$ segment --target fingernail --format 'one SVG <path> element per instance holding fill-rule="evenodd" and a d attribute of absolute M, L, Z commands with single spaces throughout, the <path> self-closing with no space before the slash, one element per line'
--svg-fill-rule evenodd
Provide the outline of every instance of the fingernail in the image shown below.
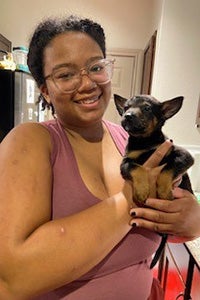
<path fill-rule="evenodd" d="M 131 226 L 134 228 L 138 226 L 136 223 L 131 223 Z"/>
<path fill-rule="evenodd" d="M 134 211 L 133 211 L 129 214 L 133 217 L 137 216 L 136 215 L 136 212 Z"/>
<path fill-rule="evenodd" d="M 170 141 L 171 142 L 173 143 L 173 140 L 171 138 Z"/>

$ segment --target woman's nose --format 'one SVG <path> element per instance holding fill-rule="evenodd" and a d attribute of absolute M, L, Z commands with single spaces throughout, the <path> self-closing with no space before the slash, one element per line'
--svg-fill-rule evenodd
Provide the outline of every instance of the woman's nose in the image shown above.
<path fill-rule="evenodd" d="M 96 88 L 97 86 L 96 82 L 90 79 L 89 75 L 86 73 L 82 74 L 81 73 L 80 80 L 80 85 L 78 89 L 79 92 L 81 92 L 85 90 L 90 90 Z"/>

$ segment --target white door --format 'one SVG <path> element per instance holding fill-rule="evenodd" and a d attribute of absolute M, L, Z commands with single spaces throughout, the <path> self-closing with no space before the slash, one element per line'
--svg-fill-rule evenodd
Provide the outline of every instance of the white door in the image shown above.
<path fill-rule="evenodd" d="M 121 52 L 117 51 L 110 51 L 108 57 L 111 56 L 115 59 L 114 68 L 114 72 L 112 80 L 112 96 L 106 112 L 104 118 L 115 123 L 120 124 L 121 118 L 118 113 L 115 106 L 113 98 L 113 94 L 118 94 L 123 97 L 128 98 L 132 96 L 140 91 L 141 81 L 141 73 L 142 69 L 141 56 L 141 51 L 132 51 L 128 53 Z"/>

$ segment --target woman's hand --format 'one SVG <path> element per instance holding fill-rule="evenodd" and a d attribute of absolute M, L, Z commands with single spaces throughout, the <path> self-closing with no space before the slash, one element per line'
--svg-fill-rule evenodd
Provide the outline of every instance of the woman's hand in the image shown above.
<path fill-rule="evenodd" d="M 145 163 L 144 166 L 148 169 L 151 182 L 151 191 L 149 199 L 146 200 L 145 207 L 134 207 L 129 211 L 133 218 L 130 223 L 131 225 L 146 228 L 161 233 L 165 233 L 176 236 L 170 236 L 170 241 L 175 241 L 184 242 L 200 236 L 200 206 L 198 203 L 196 198 L 188 191 L 178 188 L 177 186 L 181 181 L 181 177 L 177 178 L 174 183 L 173 195 L 175 199 L 173 201 L 158 199 L 155 198 L 156 183 L 157 177 L 161 171 L 161 167 L 157 167 L 160 162 L 172 145 L 171 141 L 166 141 L 161 145 Z"/>
<path fill-rule="evenodd" d="M 186 190 L 175 187 L 173 191 L 174 199 L 173 201 L 151 198 L 147 199 L 146 204 L 147 208 L 135 208 L 130 211 L 131 215 L 135 217 L 131 220 L 131 224 L 148 229 L 161 233 L 165 233 L 176 236 L 170 236 L 170 242 L 185 242 L 192 239 L 197 238 L 200 234 L 200 207 L 195 196 Z"/>

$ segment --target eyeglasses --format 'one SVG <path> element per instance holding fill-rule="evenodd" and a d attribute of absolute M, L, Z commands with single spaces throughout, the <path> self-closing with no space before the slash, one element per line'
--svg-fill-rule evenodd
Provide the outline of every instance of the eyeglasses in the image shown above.
<path fill-rule="evenodd" d="M 73 92 L 79 88 L 81 84 L 81 79 L 83 75 L 87 75 L 90 79 L 92 81 L 100 85 L 102 85 L 106 84 L 111 81 L 111 80 L 113 73 L 114 63 L 115 59 L 100 59 L 100 60 L 93 62 L 85 67 L 80 69 L 78 69 L 72 66 L 64 66 L 54 69 L 52 73 L 44 78 L 46 80 L 51 78 L 55 85 L 61 92 L 68 94 Z"/>

